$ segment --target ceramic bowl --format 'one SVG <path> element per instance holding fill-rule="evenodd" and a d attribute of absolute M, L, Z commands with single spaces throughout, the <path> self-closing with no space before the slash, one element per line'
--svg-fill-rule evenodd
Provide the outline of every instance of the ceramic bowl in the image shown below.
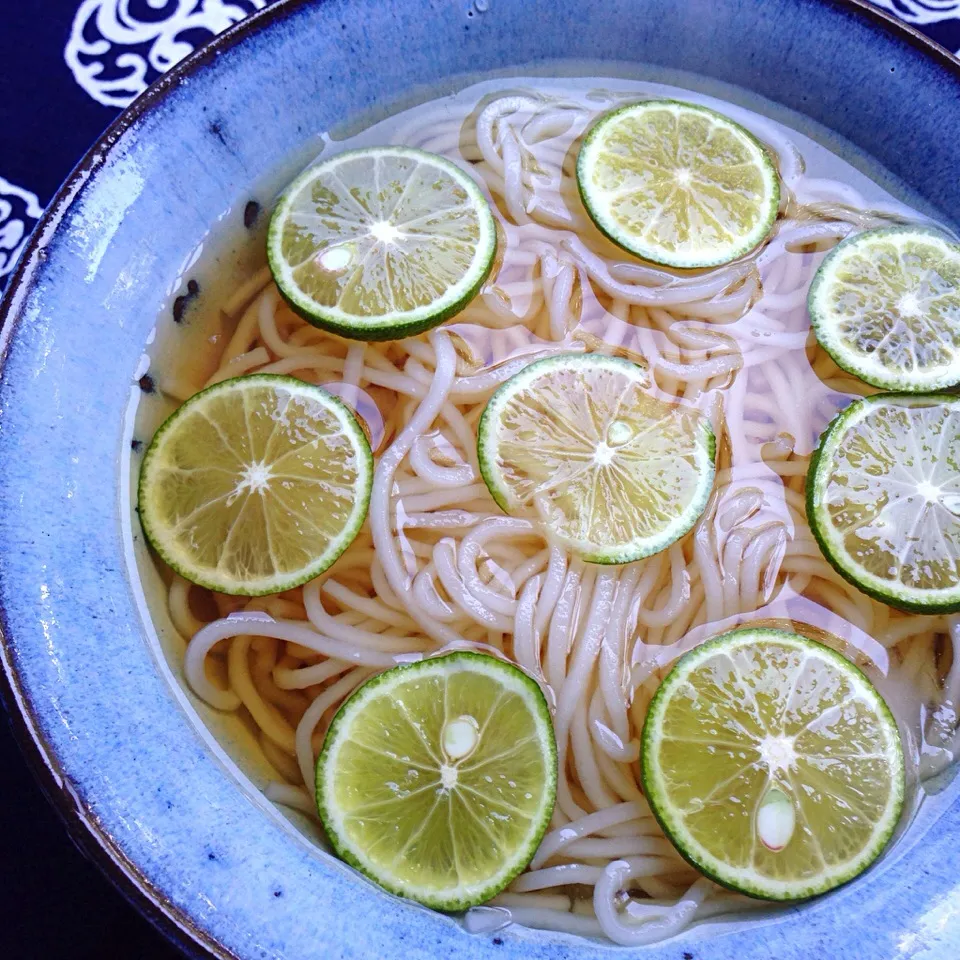
<path fill-rule="evenodd" d="M 480 935 L 467 933 L 459 922 L 387 896 L 319 849 L 305 826 L 283 816 L 260 795 L 261 772 L 242 756 L 238 736 L 183 692 L 163 637 L 145 615 L 150 589 L 131 573 L 139 536 L 129 514 L 130 435 L 125 414 L 137 393 L 142 349 L 212 223 L 240 215 L 262 173 L 305 151 L 317 134 L 360 112 L 464 85 L 471 74 L 569 71 L 656 79 L 714 92 L 762 111 L 790 110 L 837 150 L 870 155 L 947 222 L 960 207 L 960 62 L 863 3 L 816 0 L 496 0 L 468 5 L 466 0 L 293 0 L 275 5 L 233 28 L 166 75 L 122 115 L 71 176 L 38 226 L 0 308 L 0 650 L 8 708 L 48 790 L 77 837 L 132 898 L 190 951 L 248 960 L 330 957 L 594 960 L 619 947 L 513 927 Z M 924 804 L 909 832 L 876 869 L 831 896 L 743 923 L 697 925 L 676 940 L 637 952 L 651 958 L 929 960 L 960 957 L 960 808 L 953 783 Z"/>

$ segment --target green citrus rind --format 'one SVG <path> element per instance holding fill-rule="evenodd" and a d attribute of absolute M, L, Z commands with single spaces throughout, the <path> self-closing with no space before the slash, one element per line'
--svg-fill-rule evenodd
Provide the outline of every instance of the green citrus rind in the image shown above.
<path fill-rule="evenodd" d="M 443 911 L 460 911 L 487 901 L 502 890 L 523 871 L 534 855 L 549 825 L 555 803 L 557 779 L 557 753 L 550 711 L 542 690 L 536 682 L 516 666 L 491 656 L 470 651 L 460 651 L 393 668 L 366 681 L 339 708 L 328 730 L 316 767 L 316 801 L 319 814 L 329 839 L 339 857 L 389 892 Z M 521 697 L 529 715 L 531 729 L 541 748 L 546 775 L 531 824 L 522 842 L 500 859 L 484 881 L 464 886 L 438 887 L 426 878 L 418 883 L 402 880 L 374 860 L 345 828 L 335 802 L 332 784 L 337 776 L 338 753 L 343 744 L 350 741 L 366 706 L 377 698 L 394 696 L 398 687 L 417 677 L 441 674 L 445 671 L 479 671 Z"/>
<path fill-rule="evenodd" d="M 823 432 L 808 469 L 806 488 L 806 510 L 810 528 L 825 558 L 842 577 L 866 594 L 886 604 L 911 612 L 928 614 L 960 612 L 960 581 L 955 587 L 945 590 L 911 590 L 876 577 L 856 562 L 838 541 L 823 504 L 824 489 L 829 477 L 831 459 L 850 427 L 874 407 L 892 402 L 910 407 L 918 407 L 943 404 L 960 409 L 960 398 L 947 394 L 920 395 L 907 393 L 883 393 L 859 399 L 838 414 Z"/>
<path fill-rule="evenodd" d="M 837 275 L 853 256 L 871 246 L 890 244 L 901 247 L 911 241 L 927 244 L 938 249 L 943 263 L 953 261 L 956 273 L 960 278 L 960 247 L 936 231 L 923 227 L 909 227 L 903 226 L 866 230 L 842 241 L 827 254 L 813 279 L 807 299 L 810 322 L 818 342 L 838 366 L 874 387 L 908 393 L 928 393 L 954 386 L 960 382 L 960 286 L 953 288 L 957 311 L 954 323 L 945 325 L 940 338 L 950 336 L 956 345 L 942 363 L 926 368 L 918 365 L 911 371 L 902 363 L 882 363 L 874 343 L 871 350 L 858 350 L 838 330 L 843 318 L 831 304 L 829 298 L 831 289 L 838 284 Z M 902 334 L 895 339 L 907 341 Z M 930 325 L 929 317 L 923 323 Z M 889 336 L 897 331 L 888 331 Z"/>
<path fill-rule="evenodd" d="M 168 566 L 189 581 L 213 591 L 238 596 L 264 596 L 295 588 L 318 576 L 331 566 L 355 539 L 365 521 L 372 489 L 374 467 L 373 456 L 366 436 L 351 410 L 339 399 L 321 388 L 287 376 L 268 374 L 256 374 L 222 381 L 201 391 L 183 403 L 158 429 L 145 454 L 141 465 L 137 500 L 140 522 L 148 542 Z M 357 476 L 352 512 L 340 535 L 311 563 L 293 575 L 284 575 L 248 582 L 218 575 L 207 567 L 200 567 L 171 538 L 165 524 L 157 514 L 153 498 L 155 468 L 161 466 L 165 446 L 185 417 L 213 398 L 232 392 L 238 392 L 265 384 L 318 402 L 335 415 L 356 456 Z"/>
<path fill-rule="evenodd" d="M 585 137 L 577 159 L 576 174 L 579 193 L 585 208 L 597 228 L 616 245 L 647 261 L 665 266 L 683 269 L 703 268 L 722 265 L 741 258 L 759 246 L 770 233 L 777 218 L 780 201 L 780 184 L 777 169 L 768 151 L 756 137 L 738 123 L 711 109 L 686 102 L 665 99 L 644 101 L 618 108 L 600 117 Z M 636 231 L 630 232 L 617 222 L 610 210 L 604 192 L 592 186 L 590 180 L 602 148 L 603 137 L 619 122 L 647 111 L 664 109 L 677 113 L 694 113 L 707 116 L 714 123 L 732 133 L 751 155 L 764 183 L 764 195 L 758 202 L 760 212 L 751 228 L 723 247 L 712 248 L 704 246 L 688 255 L 680 255 L 659 244 L 647 242 Z"/>
<path fill-rule="evenodd" d="M 839 284 L 837 274 L 849 261 L 851 257 L 873 246 L 888 244 L 901 247 L 912 241 L 936 248 L 944 263 L 953 262 L 956 274 L 960 277 L 960 247 L 938 232 L 927 228 L 911 226 L 897 226 L 864 231 L 842 241 L 823 260 L 811 284 L 808 296 L 808 310 L 815 335 L 819 343 L 839 367 L 871 385 L 889 391 L 921 393 L 936 392 L 960 383 L 960 286 L 954 287 L 951 296 L 956 300 L 955 324 L 945 324 L 939 334 L 941 339 L 950 336 L 956 345 L 947 350 L 949 357 L 933 367 L 916 366 L 910 371 L 903 362 L 882 363 L 874 342 L 871 350 L 857 349 L 837 329 L 844 319 L 830 302 L 830 291 Z M 891 330 L 886 333 L 901 342 L 907 341 L 904 334 Z M 923 318 L 929 330 L 930 318 Z"/>
<path fill-rule="evenodd" d="M 863 872 L 883 853 L 895 831 L 904 805 L 906 779 L 903 752 L 897 723 L 887 704 L 863 672 L 837 652 L 803 636 L 776 629 L 744 627 L 719 636 L 695 648 L 680 658 L 660 685 L 650 704 L 642 735 L 641 754 L 641 780 L 645 796 L 657 821 L 680 855 L 703 874 L 724 887 L 757 899 L 777 901 L 796 901 L 819 895 L 847 883 Z M 672 697 L 689 679 L 697 667 L 717 654 L 727 654 L 738 646 L 759 644 L 769 642 L 797 649 L 819 658 L 839 671 L 873 709 L 887 743 L 887 756 L 891 770 L 890 789 L 883 815 L 873 829 L 870 841 L 857 855 L 844 863 L 826 871 L 818 879 L 802 881 L 776 880 L 739 870 L 705 850 L 689 833 L 668 797 L 658 759 L 664 718 Z"/>
<path fill-rule="evenodd" d="M 497 238 L 496 224 L 490 205 L 475 182 L 457 166 L 445 158 L 413 148 L 390 146 L 365 148 L 344 152 L 307 169 L 286 188 L 272 215 L 267 236 L 267 253 L 270 269 L 281 295 L 293 310 L 309 323 L 345 338 L 369 341 L 397 340 L 416 335 L 434 327 L 463 310 L 479 292 L 489 276 L 495 261 Z M 374 316 L 362 316 L 345 312 L 337 307 L 321 304 L 303 292 L 292 276 L 281 249 L 283 229 L 303 191 L 347 162 L 356 159 L 391 156 L 410 159 L 432 166 L 465 191 L 477 220 L 480 238 L 469 269 L 460 280 L 432 302 L 412 310 L 390 312 Z"/>
<path fill-rule="evenodd" d="M 642 383 L 647 383 L 641 367 L 624 358 L 595 354 L 572 353 L 554 355 L 533 362 L 500 386 L 491 397 L 479 421 L 477 449 L 481 475 L 493 498 L 504 512 L 511 513 L 519 507 L 504 480 L 497 453 L 497 421 L 513 395 L 540 377 L 553 371 L 582 365 L 607 367 L 624 373 Z M 580 542 L 565 541 L 586 561 L 601 564 L 624 564 L 658 553 L 685 535 L 701 516 L 711 495 L 715 473 L 716 439 L 709 421 L 700 417 L 700 441 L 697 445 L 699 483 L 695 494 L 685 508 L 668 527 L 655 536 L 636 540 L 627 544 L 614 544 L 604 547 L 588 546 Z"/>

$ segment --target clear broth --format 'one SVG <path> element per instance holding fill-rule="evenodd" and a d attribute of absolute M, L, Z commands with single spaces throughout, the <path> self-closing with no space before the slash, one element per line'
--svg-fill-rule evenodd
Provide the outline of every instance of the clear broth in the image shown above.
<path fill-rule="evenodd" d="M 552 96 L 595 115 L 622 101 L 660 96 L 706 104 L 737 120 L 780 153 L 794 199 L 794 212 L 805 204 L 839 204 L 879 213 L 880 220 L 925 221 L 928 217 L 876 182 L 892 182 L 880 172 L 871 177 L 815 139 L 757 112 L 683 88 L 621 79 L 518 77 L 486 81 L 414 106 L 366 126 L 352 124 L 345 137 L 320 136 L 281 169 L 268 173 L 245 201 L 223 219 L 179 271 L 139 370 L 129 429 L 131 489 L 135 489 L 141 454 L 159 423 L 215 373 L 240 316 L 222 309 L 244 280 L 265 268 L 265 230 L 277 191 L 309 160 L 359 146 L 398 143 L 447 154 L 466 166 L 455 130 L 494 98 L 508 92 Z M 798 534 L 797 499 L 802 496 L 803 468 L 824 427 L 854 396 L 871 390 L 837 371 L 809 341 L 804 291 L 825 251 L 809 241 L 786 253 L 784 237 L 775 235 L 755 259 L 761 287 L 750 308 L 734 321 L 714 322 L 708 317 L 668 318 L 692 336 L 707 335 L 715 346 L 704 353 L 705 362 L 728 356 L 737 368 L 714 364 L 698 389 L 679 388 L 671 372 L 697 351 L 676 347 L 665 319 L 641 325 L 580 273 L 578 322 L 564 335 L 588 346 L 653 363 L 659 393 L 698 407 L 720 425 L 721 472 L 728 469 L 729 482 L 706 519 L 721 567 L 731 530 L 781 530 L 788 546 Z M 813 588 L 798 559 L 793 572 L 783 576 L 784 555 L 776 573 L 759 586 L 753 608 L 707 619 L 669 642 L 669 629 L 639 629 L 628 640 L 622 682 L 637 727 L 656 682 L 680 653 L 738 623 L 760 620 L 787 626 L 836 646 L 870 674 L 898 718 L 908 759 L 910 798 L 900 829 L 901 834 L 923 796 L 920 773 L 923 754 L 939 750 L 923 735 L 938 714 L 945 732 L 956 705 L 943 699 L 943 682 L 953 663 L 946 629 L 938 625 L 917 652 L 915 635 L 890 643 L 901 616 L 870 600 L 826 602 L 829 590 Z M 502 198 L 494 207 L 501 226 L 501 267 L 489 286 L 514 291 L 506 299 L 518 322 L 504 329 L 488 330 L 471 307 L 444 326 L 473 360 L 469 374 L 483 374 L 519 357 L 539 355 L 545 327 L 521 318 L 535 310 L 536 285 L 523 283 L 532 274 L 521 231 L 504 212 Z M 171 574 L 142 548 L 137 557 L 154 623 L 160 624 L 171 669 L 181 679 L 185 637 L 171 639 L 164 587 Z M 390 440 L 390 411 L 376 390 L 342 390 L 336 379 L 312 378 L 352 401 L 369 430 L 375 454 L 383 451 Z M 567 134 L 549 138 L 543 166 L 570 164 L 582 126 L 575 123 Z M 543 187 L 543 198 L 585 220 L 569 183 Z M 783 432 L 792 438 L 786 458 L 797 465 L 792 473 L 770 468 Z M 219 610 L 208 597 L 190 595 L 194 613 L 202 620 L 214 618 Z M 732 408 L 748 428 L 727 430 Z M 606 245 L 604 255 L 630 260 Z M 857 618 L 871 620 L 871 631 L 857 625 Z M 602 243 L 588 236 L 591 250 Z"/>

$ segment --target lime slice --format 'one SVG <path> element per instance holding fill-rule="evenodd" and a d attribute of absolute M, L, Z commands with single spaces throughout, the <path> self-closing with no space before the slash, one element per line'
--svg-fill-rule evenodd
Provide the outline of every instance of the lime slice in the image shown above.
<path fill-rule="evenodd" d="M 867 868 L 883 852 L 898 822 L 904 801 L 904 763 L 897 725 L 884 701 L 861 671 L 828 647 L 786 631 L 750 628 L 734 631 L 701 645 L 680 659 L 662 683 L 650 705 L 643 733 L 642 780 L 647 801 L 668 837 L 687 860 L 713 880 L 753 897 L 775 900 L 795 900 L 819 894 L 847 882 Z"/>
<path fill-rule="evenodd" d="M 363 340 L 401 339 L 432 327 L 460 311 L 476 295 L 492 269 L 496 247 L 496 226 L 488 203 L 473 180 L 451 162 L 420 150 L 398 147 L 376 147 L 342 153 L 307 170 L 287 188 L 272 217 L 267 242 L 270 267 L 278 287 L 293 309 L 307 321 L 345 337 Z"/>
<path fill-rule="evenodd" d="M 822 436 L 807 477 L 807 510 L 809 523 L 825 557 L 850 582 L 881 601 L 900 608 L 923 613 L 960 611 L 960 398 L 947 395 L 880 394 L 854 402 L 834 419 Z"/>
<path fill-rule="evenodd" d="M 355 417 L 340 401 L 322 389 L 289 377 L 258 375 L 222 381 L 185 402 L 157 431 L 141 467 L 138 507 L 142 528 L 153 547 L 167 564 L 190 581 L 222 593 L 250 596 L 271 594 L 296 587 L 325 571 L 353 540 L 365 519 L 372 487 L 373 462 L 369 444 Z"/>
<path fill-rule="evenodd" d="M 493 657 L 471 652 L 458 652 L 385 671 L 359 688 L 341 707 L 330 726 L 317 766 L 316 781 L 318 812 L 338 855 L 389 891 L 441 910 L 461 910 L 489 899 L 511 882 L 531 860 L 553 813 L 557 777 L 556 746 L 548 707 L 539 686 L 518 668 Z"/>
<path fill-rule="evenodd" d="M 697 412 L 660 401 L 645 392 L 650 383 L 644 369 L 626 360 L 598 354 L 557 355 L 533 363 L 499 387 L 483 412 L 478 430 L 478 453 L 482 475 L 492 495 L 505 512 L 514 513 L 533 507 L 555 536 L 587 560 L 599 563 L 627 563 L 663 550 L 689 530 L 705 508 L 713 485 L 715 440 L 710 423 Z"/>
<path fill-rule="evenodd" d="M 891 390 L 927 393 L 960 383 L 960 247 L 932 231 L 911 226 L 866 231 L 840 243 L 823 261 L 811 285 L 808 301 L 811 322 L 818 341 L 839 366 L 872 385 Z"/>
<path fill-rule="evenodd" d="M 730 119 L 705 107 L 669 100 L 652 100 L 623 107 L 602 116 L 584 140 L 577 162 L 577 182 L 586 209 L 598 228 L 619 246 L 640 257 L 656 263 L 683 268 L 705 267 L 727 263 L 750 252 L 768 235 L 777 215 L 780 198 L 779 178 L 769 154 L 754 136 Z"/>

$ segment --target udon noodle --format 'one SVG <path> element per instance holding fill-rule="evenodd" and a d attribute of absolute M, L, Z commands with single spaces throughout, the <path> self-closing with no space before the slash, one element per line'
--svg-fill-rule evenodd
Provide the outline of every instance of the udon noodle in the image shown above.
<path fill-rule="evenodd" d="M 183 671 L 192 690 L 217 710 L 245 712 L 276 775 L 267 797 L 311 814 L 315 760 L 332 714 L 347 695 L 375 671 L 454 647 L 477 646 L 513 660 L 544 684 L 553 705 L 560 771 L 555 819 L 529 869 L 489 905 L 469 912 L 468 926 L 488 930 L 509 921 L 636 945 L 669 937 L 692 921 L 754 905 L 698 876 L 665 839 L 638 786 L 639 732 L 657 684 L 679 653 L 741 621 L 773 619 L 814 635 L 839 637 L 846 652 L 881 680 L 926 778 L 954 756 L 953 705 L 960 701 L 960 623 L 957 618 L 906 615 L 874 601 L 843 580 L 823 558 L 805 520 L 804 479 L 819 433 L 850 397 L 873 390 L 836 367 L 811 337 L 805 303 L 809 282 L 825 252 L 854 230 L 907 216 L 902 206 L 870 204 L 849 184 L 806 176 L 803 158 L 779 127 L 732 107 L 729 112 L 759 135 L 776 158 L 785 188 L 775 234 L 749 258 L 719 269 L 683 274 L 633 261 L 598 234 L 579 205 L 573 168 L 580 136 L 597 114 L 637 94 L 556 95 L 528 90 L 411 111 L 411 122 L 391 128 L 390 141 L 448 156 L 472 173 L 492 201 L 500 230 L 498 264 L 481 294 L 456 318 L 422 337 L 390 343 L 347 342 L 307 324 L 284 304 L 264 267 L 220 306 L 227 335 L 210 348 L 213 371 L 204 383 L 184 381 L 175 366 L 157 374 L 158 388 L 177 402 L 222 379 L 255 372 L 283 373 L 328 387 L 355 409 L 369 433 L 377 463 L 368 523 L 344 556 L 323 576 L 294 591 L 255 600 L 210 594 L 169 573 L 169 613 L 188 644 Z M 708 507 L 691 534 L 658 555 L 624 566 L 592 566 L 548 541 L 533 517 L 503 515 L 479 475 L 474 430 L 493 389 L 535 358 L 573 350 L 625 355 L 649 370 L 657 396 L 700 409 L 712 421 L 718 440 L 717 480 Z"/>

